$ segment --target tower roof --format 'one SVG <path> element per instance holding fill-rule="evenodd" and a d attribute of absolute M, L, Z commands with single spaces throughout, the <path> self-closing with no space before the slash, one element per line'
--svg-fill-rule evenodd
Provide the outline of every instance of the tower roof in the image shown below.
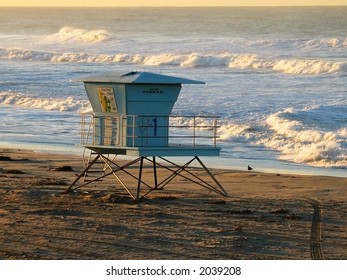
<path fill-rule="evenodd" d="M 80 82 L 94 82 L 109 83 L 132 84 L 204 84 L 204 82 L 200 81 L 170 76 L 152 73 L 150 72 L 143 72 L 133 71 L 128 73 L 116 72 L 112 72 L 106 73 L 102 75 L 84 77 L 73 79 L 73 81 Z"/>

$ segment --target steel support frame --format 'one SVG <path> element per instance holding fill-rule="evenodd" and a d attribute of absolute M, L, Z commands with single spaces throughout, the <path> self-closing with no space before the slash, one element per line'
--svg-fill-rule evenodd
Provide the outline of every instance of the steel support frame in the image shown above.
<path fill-rule="evenodd" d="M 215 177 L 205 165 L 198 156 L 195 156 L 183 165 L 177 164 L 161 156 L 157 157 L 163 162 L 169 164 L 168 166 L 157 161 L 155 156 L 149 157 L 142 156 L 137 158 L 122 165 L 116 163 L 115 159 L 112 160 L 102 154 L 97 154 L 95 158 L 90 162 L 65 191 L 67 193 L 102 179 L 111 175 L 113 175 L 127 192 L 135 201 L 139 201 L 150 193 L 155 190 L 161 190 L 173 180 L 177 176 L 181 177 L 188 181 L 198 185 L 212 192 L 216 193 L 225 197 L 229 196 L 225 189 L 221 185 Z M 104 161 L 106 168 L 104 174 L 92 180 L 83 183 L 77 186 L 78 182 L 98 160 Z M 214 183 L 212 184 L 192 173 L 188 168 L 194 161 L 197 161 L 204 171 L 207 173 Z M 153 169 L 153 175 L 154 187 L 143 181 L 142 177 L 144 165 L 144 162 L 150 162 Z M 122 171 L 137 181 L 136 191 L 132 191 L 122 180 L 117 173 Z M 162 168 L 171 172 L 166 178 L 160 181 L 158 179 L 157 167 Z M 126 169 L 137 163 L 139 163 L 138 170 L 138 174 L 136 177 Z M 142 186 L 146 187 L 145 193 L 141 195 Z"/>

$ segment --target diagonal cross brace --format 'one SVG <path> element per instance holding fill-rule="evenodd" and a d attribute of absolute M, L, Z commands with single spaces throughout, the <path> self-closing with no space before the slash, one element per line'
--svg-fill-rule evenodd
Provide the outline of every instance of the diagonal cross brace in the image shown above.
<path fill-rule="evenodd" d="M 159 158 L 167 163 L 171 164 L 174 168 L 169 167 L 156 161 L 155 156 L 151 159 L 147 157 L 139 157 L 121 166 L 116 163 L 116 162 L 101 154 L 98 154 L 87 166 L 66 190 L 65 194 L 71 191 L 82 187 L 113 174 L 123 187 L 134 200 L 137 201 L 144 197 L 154 190 L 161 190 L 176 177 L 179 176 L 191 182 L 201 186 L 211 191 L 226 197 L 229 195 L 210 171 L 199 158 L 196 156 L 183 165 L 179 165 L 170 161 L 166 158 L 160 157 Z M 106 170 L 110 170 L 110 171 L 99 177 L 76 187 L 77 182 L 85 175 L 94 163 L 99 159 L 103 160 L 107 166 Z M 215 184 L 217 186 L 214 186 L 191 172 L 186 168 L 196 159 L 203 169 L 208 174 Z M 145 160 L 153 164 L 152 165 L 154 178 L 154 186 L 151 186 L 142 180 L 142 173 Z M 137 181 L 136 191 L 134 193 L 121 179 L 116 172 L 122 171 Z M 158 182 L 157 167 L 164 168 L 172 173 L 160 182 Z M 138 175 L 136 176 L 126 170 L 127 168 L 139 162 L 140 162 L 138 169 Z M 142 184 L 148 188 L 146 193 L 140 196 L 141 188 Z M 190 177 L 180 174 L 184 172 L 192 176 Z"/>

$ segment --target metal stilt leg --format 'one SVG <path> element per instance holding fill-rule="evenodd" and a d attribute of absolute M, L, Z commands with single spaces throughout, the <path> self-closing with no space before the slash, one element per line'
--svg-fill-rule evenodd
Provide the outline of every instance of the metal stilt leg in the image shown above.
<path fill-rule="evenodd" d="M 100 154 L 98 154 L 93 161 L 91 161 L 88 165 L 66 190 L 65 193 L 71 192 L 73 188 L 76 189 L 108 176 L 113 175 L 132 198 L 137 201 L 144 197 L 154 190 L 161 190 L 177 176 L 181 177 L 188 181 L 203 187 L 211 191 L 226 197 L 229 195 L 210 171 L 201 160 L 200 158 L 196 156 L 184 164 L 183 165 L 179 165 L 162 157 L 158 157 L 163 161 L 173 166 L 169 166 L 158 162 L 155 157 L 150 158 L 144 157 L 140 157 L 123 165 L 119 165 L 113 160 Z M 100 158 L 105 162 L 108 172 L 94 180 L 75 187 L 76 183 L 85 175 L 91 167 Z M 187 168 L 195 160 L 197 160 L 203 169 L 213 181 L 214 185 L 203 179 Z M 153 184 L 147 183 L 143 180 L 143 174 L 144 162 L 145 160 L 151 163 L 153 170 Z M 120 177 L 120 172 L 122 172 L 137 182 L 137 186 L 127 186 L 125 182 Z M 157 167 L 162 168 L 170 172 L 162 181 L 158 182 L 158 172 Z M 130 168 L 139 161 L 138 171 L 137 175 L 132 174 Z M 149 188 L 141 196 L 141 190 L 142 186 Z"/>
<path fill-rule="evenodd" d="M 94 160 L 90 162 L 87 166 L 79 175 L 73 182 L 66 190 L 65 193 L 69 193 L 72 189 L 75 184 L 79 181 L 81 177 L 85 175 L 87 172 L 92 166 L 100 157 L 102 155 L 98 154 L 94 159 Z"/>
<path fill-rule="evenodd" d="M 143 165 L 143 159 L 145 158 L 141 157 L 140 162 L 139 170 L 138 181 L 136 196 L 136 201 L 140 200 L 139 199 L 140 192 L 141 182 L 142 173 Z"/>

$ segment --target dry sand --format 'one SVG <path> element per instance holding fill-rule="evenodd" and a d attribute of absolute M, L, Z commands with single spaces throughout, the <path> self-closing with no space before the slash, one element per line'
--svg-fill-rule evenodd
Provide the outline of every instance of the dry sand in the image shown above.
<path fill-rule="evenodd" d="M 190 183 L 182 177 L 177 177 L 162 190 L 153 192 L 138 203 L 134 203 L 113 176 L 65 194 L 65 190 L 83 169 L 81 158 L 75 156 L 39 153 L 22 150 L 0 149 L 0 259 L 297 259 L 347 259 L 347 230 L 346 225 L 347 203 L 347 178 L 270 174 L 224 170 L 211 170 L 231 197 L 225 197 L 209 192 L 200 186 Z M 193 173 L 208 179 L 204 170 L 192 169 Z M 149 168 L 145 168 L 143 176 L 149 179 L 153 177 Z M 71 166 L 73 171 L 58 171 L 61 166 Z M 125 177 L 124 182 L 131 186 L 137 183 Z M 162 176 L 166 171 L 160 170 Z"/>

